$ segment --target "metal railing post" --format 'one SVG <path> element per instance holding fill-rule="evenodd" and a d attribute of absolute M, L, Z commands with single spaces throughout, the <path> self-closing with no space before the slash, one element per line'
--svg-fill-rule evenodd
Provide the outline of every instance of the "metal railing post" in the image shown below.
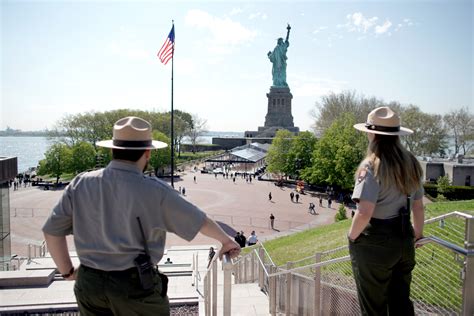
<path fill-rule="evenodd" d="M 230 316 L 231 314 L 231 299 L 232 283 L 231 285 L 232 270 L 233 266 L 231 261 L 227 254 L 226 256 L 225 254 L 223 261 L 224 279 L 223 290 L 224 288 L 223 297 L 223 315 L 226 316 Z"/>
<path fill-rule="evenodd" d="M 211 289 L 212 297 L 211 301 L 212 303 L 212 310 L 211 315 L 216 316 L 217 314 L 217 260 L 214 260 L 212 264 L 212 291 Z"/>
<path fill-rule="evenodd" d="M 276 280 L 277 276 L 273 276 L 269 277 L 269 307 L 270 313 L 272 316 L 276 315 L 276 285 L 277 281 Z M 274 265 L 270 266 L 270 274 L 276 272 L 277 268 Z"/>
<path fill-rule="evenodd" d="M 258 274 L 258 280 L 259 288 L 262 289 L 264 288 L 264 266 L 261 266 L 259 263 Z M 258 250 L 258 252 L 259 256 L 262 261 L 262 264 L 264 264 L 264 250 L 261 246 Z"/>
<path fill-rule="evenodd" d="M 247 257 L 244 257 L 242 261 L 243 271 L 243 282 L 241 283 L 247 283 L 248 281 L 248 274 L 247 270 L 248 272 L 247 261 Z"/>
<path fill-rule="evenodd" d="M 289 272 L 286 275 L 286 295 L 285 308 L 286 314 L 287 316 L 291 316 L 291 303 L 292 283 L 292 274 L 293 273 Z M 288 271 L 292 269 L 293 263 L 291 262 L 287 262 L 287 269 Z"/>
<path fill-rule="evenodd" d="M 234 279 L 236 284 L 237 284 L 241 283 L 241 279 L 240 270 L 241 270 L 240 266 L 240 262 L 237 262 L 236 266 L 235 264 L 235 275 Z"/>
<path fill-rule="evenodd" d="M 319 267 L 315 267 L 314 278 L 314 293 L 313 316 L 320 316 L 321 312 L 321 268 Z M 321 262 L 321 253 L 316 253 L 315 256 L 315 263 L 317 263 Z"/>
<path fill-rule="evenodd" d="M 210 305 L 209 298 L 210 300 L 209 293 L 209 277 L 207 273 L 204 278 L 204 301 L 205 311 L 205 315 L 208 316 L 210 315 Z"/>
<path fill-rule="evenodd" d="M 465 233 L 465 249 L 467 250 L 467 254 L 465 258 L 464 272 L 463 289 L 463 300 L 462 311 L 463 316 L 474 315 L 474 218 L 466 218 Z"/>
<path fill-rule="evenodd" d="M 250 272 L 251 276 L 250 276 L 251 278 L 251 282 L 255 282 L 255 256 L 254 252 L 252 252 L 250 258 L 251 271 Z"/>

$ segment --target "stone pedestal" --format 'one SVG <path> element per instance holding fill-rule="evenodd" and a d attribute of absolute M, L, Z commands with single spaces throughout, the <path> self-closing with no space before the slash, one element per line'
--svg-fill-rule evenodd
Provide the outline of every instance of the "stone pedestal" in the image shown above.
<path fill-rule="evenodd" d="M 245 133 L 246 137 L 267 137 L 271 138 L 275 136 L 276 132 L 281 129 L 286 129 L 295 134 L 299 133 L 299 128 L 294 126 L 293 117 L 291 113 L 292 95 L 288 87 L 274 87 L 272 86 L 269 93 L 267 93 L 268 102 L 267 107 L 267 113 L 265 119 L 265 123 L 263 127 L 262 126 L 258 127 L 258 131 L 246 131 Z"/>
<path fill-rule="evenodd" d="M 293 97 L 288 87 L 270 87 L 270 93 L 267 94 L 268 102 L 268 107 L 267 114 L 265 118 L 265 123 L 263 128 L 278 127 L 294 127 L 293 118 L 291 111 L 291 103 Z"/>

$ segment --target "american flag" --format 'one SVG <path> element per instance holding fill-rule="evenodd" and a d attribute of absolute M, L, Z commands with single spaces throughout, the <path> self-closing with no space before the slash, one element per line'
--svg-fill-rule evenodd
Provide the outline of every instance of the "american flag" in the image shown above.
<path fill-rule="evenodd" d="M 166 65 L 169 60 L 173 58 L 174 50 L 175 35 L 174 32 L 174 25 L 173 25 L 171 30 L 163 45 L 162 46 L 157 55 L 161 62 L 165 65 Z"/>

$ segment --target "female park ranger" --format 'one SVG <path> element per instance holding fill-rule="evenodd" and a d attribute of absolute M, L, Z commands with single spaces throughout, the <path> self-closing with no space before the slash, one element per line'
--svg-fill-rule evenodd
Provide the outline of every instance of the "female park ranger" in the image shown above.
<path fill-rule="evenodd" d="M 359 166 L 355 176 L 355 185 L 352 199 L 358 204 L 348 236 L 349 248 L 362 315 L 414 315 L 413 305 L 409 298 L 412 271 L 415 265 L 415 242 L 422 237 L 424 221 L 422 175 L 422 170 L 416 158 L 402 146 L 399 136 L 412 134 L 413 131 L 400 126 L 400 117 L 388 107 L 379 107 L 369 113 L 366 123 L 353 125 L 356 129 L 367 133 L 369 141 L 367 155 Z M 410 208 L 413 214 L 413 226 L 410 220 Z"/>

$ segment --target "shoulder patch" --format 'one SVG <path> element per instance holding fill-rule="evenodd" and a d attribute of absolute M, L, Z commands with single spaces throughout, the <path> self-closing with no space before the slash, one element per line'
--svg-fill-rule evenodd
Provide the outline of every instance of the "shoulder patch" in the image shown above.
<path fill-rule="evenodd" d="M 363 168 L 365 169 L 360 170 L 358 176 L 357 182 L 359 183 L 363 181 L 366 177 L 367 173 L 367 168 Z"/>

